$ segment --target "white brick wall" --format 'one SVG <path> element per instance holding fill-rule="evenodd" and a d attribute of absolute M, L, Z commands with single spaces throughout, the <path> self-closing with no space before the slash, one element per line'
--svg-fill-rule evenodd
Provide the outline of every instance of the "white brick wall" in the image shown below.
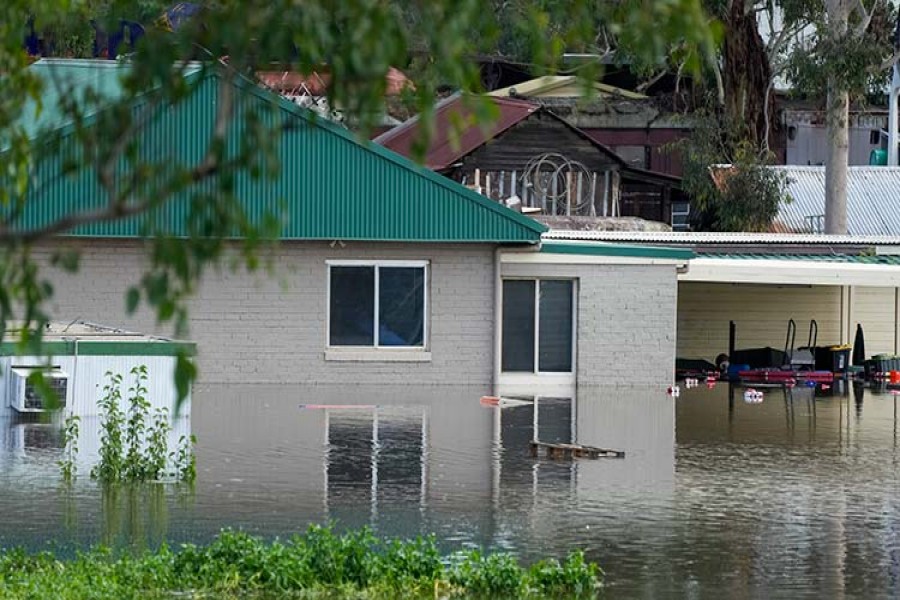
<path fill-rule="evenodd" d="M 677 276 L 675 267 L 670 265 L 559 265 L 503 264 L 504 276 L 575 278 L 579 283 L 578 303 L 577 386 L 619 385 L 623 384 L 664 386 L 673 382 L 676 341 Z"/>
<path fill-rule="evenodd" d="M 199 344 L 200 382 L 382 384 L 491 384 L 493 367 L 494 254 L 492 245 L 406 244 L 347 243 L 344 249 L 317 242 L 285 242 L 272 255 L 273 272 L 215 269 L 206 275 L 191 305 L 190 337 Z M 666 385 L 672 381 L 675 353 L 677 282 L 674 266 L 608 265 L 504 265 L 504 275 L 570 277 L 579 279 L 578 342 L 578 386 L 633 384 Z M 325 361 L 326 326 L 326 263 L 330 259 L 401 259 L 430 261 L 430 362 L 421 363 Z M 157 327 L 152 314 L 144 309 L 130 319 L 125 316 L 124 291 L 142 276 L 145 257 L 140 241 L 79 240 L 82 256 L 80 273 L 72 275 L 49 269 L 55 289 L 51 317 L 58 320 L 81 319 L 152 333 L 171 334 L 170 329 Z M 51 247 L 38 251 L 49 257 Z"/>
<path fill-rule="evenodd" d="M 400 244 L 347 243 L 344 248 L 316 242 L 284 242 L 272 255 L 273 272 L 215 269 L 204 278 L 191 305 L 190 337 L 199 344 L 200 382 L 364 383 L 431 384 L 491 384 L 493 359 L 494 254 L 492 245 Z M 430 336 L 431 363 L 325 361 L 326 311 L 326 261 L 330 259 L 411 259 L 431 261 L 430 284 Z M 141 244 L 136 241 L 96 240 L 76 242 L 82 250 L 81 270 L 75 276 L 48 269 L 55 289 L 51 318 L 63 320 L 76 318 L 153 333 L 170 334 L 170 329 L 157 327 L 152 314 L 145 310 L 130 318 L 125 317 L 125 290 L 140 279 L 145 259 Z"/>

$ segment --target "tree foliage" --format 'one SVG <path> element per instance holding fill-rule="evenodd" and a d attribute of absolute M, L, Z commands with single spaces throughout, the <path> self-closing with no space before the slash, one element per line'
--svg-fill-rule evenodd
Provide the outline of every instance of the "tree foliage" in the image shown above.
<path fill-rule="evenodd" d="M 767 231 L 778 212 L 779 204 L 790 201 L 786 191 L 786 180 L 784 174 L 768 168 L 774 163 L 774 156 L 743 137 L 744 129 L 728 125 L 721 114 L 707 113 L 699 122 L 691 137 L 679 144 L 684 162 L 684 187 L 693 199 L 692 209 L 696 212 L 693 225 L 700 230 L 715 231 Z"/>
<path fill-rule="evenodd" d="M 866 12 L 857 11 L 851 14 L 850 27 L 844 35 L 836 36 L 830 35 L 828 17 L 824 10 L 803 12 L 799 18 L 812 25 L 812 30 L 802 43 L 796 45 L 788 56 L 787 73 L 796 94 L 814 98 L 823 98 L 829 78 L 839 81 L 848 91 L 853 99 L 860 100 L 870 99 L 880 101 L 883 97 L 893 61 L 893 40 L 898 9 L 886 0 L 876 0 Z"/>

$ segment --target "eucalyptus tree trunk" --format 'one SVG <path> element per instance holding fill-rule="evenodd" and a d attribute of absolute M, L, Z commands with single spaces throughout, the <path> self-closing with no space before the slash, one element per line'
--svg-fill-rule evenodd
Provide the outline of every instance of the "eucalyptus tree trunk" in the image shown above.
<path fill-rule="evenodd" d="M 723 20 L 726 30 L 723 49 L 723 66 L 725 101 L 725 113 L 729 122 L 740 139 L 749 140 L 757 149 L 765 146 L 773 126 L 771 117 L 775 114 L 773 101 L 768 92 L 772 76 L 771 67 L 764 43 L 760 34 L 753 0 L 730 0 Z"/>
<path fill-rule="evenodd" d="M 849 91 L 847 85 L 840 80 L 839 76 L 831 75 L 827 81 L 826 123 L 829 148 L 826 156 L 825 175 L 825 234 L 847 234 L 847 188 L 849 153 Z M 826 0 L 826 8 L 828 20 L 828 36 L 836 42 L 845 38 L 848 32 L 850 5 L 848 0 Z"/>

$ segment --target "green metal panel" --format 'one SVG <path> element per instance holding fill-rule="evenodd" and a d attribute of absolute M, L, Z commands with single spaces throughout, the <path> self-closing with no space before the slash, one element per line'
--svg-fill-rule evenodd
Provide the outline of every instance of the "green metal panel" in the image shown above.
<path fill-rule="evenodd" d="M 546 227 L 371 142 L 358 140 L 348 131 L 242 79 L 236 85 L 236 116 L 229 142 L 231 149 L 240 144 L 244 123 L 240 115 L 253 110 L 267 126 L 283 131 L 279 145 L 280 172 L 275 179 L 255 179 L 243 171 L 235 179 L 235 190 L 250 220 L 259 224 L 266 215 L 279 215 L 282 240 L 346 240 L 451 242 L 537 243 Z M 176 105 L 162 108 L 141 134 L 142 153 L 166 164 L 192 164 L 202 157 L 214 123 L 219 79 L 215 73 L 199 72 L 188 77 L 194 92 Z M 58 177 L 62 158 L 53 155 L 37 164 L 29 204 L 15 225 L 20 228 L 35 228 L 69 214 L 102 206 L 105 198 L 92 170 L 86 169 L 74 176 Z M 190 193 L 172 200 L 154 214 L 120 221 L 93 224 L 76 229 L 71 235 L 95 237 L 138 237 L 153 229 L 172 235 L 187 235 L 185 221 Z M 111 96 L 115 79 L 107 74 L 102 83 Z M 216 181 L 206 181 L 193 189 L 215 191 Z M 62 153 L 77 152 L 77 146 L 63 141 Z M 40 61 L 31 67 L 51 73 Z M 116 73 L 115 69 L 98 66 L 99 71 Z"/>
<path fill-rule="evenodd" d="M 564 242 L 544 242 L 541 246 L 541 252 L 558 254 L 623 257 L 657 259 L 688 260 L 695 257 L 693 250 L 655 246 L 643 246 L 613 243 L 593 242 L 568 243 Z"/>
<path fill-rule="evenodd" d="M 77 349 L 77 354 L 85 356 L 174 356 L 181 354 L 192 356 L 196 355 L 196 344 L 189 342 L 162 341 L 156 340 L 126 341 L 78 340 Z M 48 341 L 42 343 L 41 348 L 42 355 L 53 356 L 70 356 L 76 354 L 76 344 L 74 340 Z M 14 356 L 19 355 L 18 343 L 10 341 L 0 342 L 0 356 Z"/>

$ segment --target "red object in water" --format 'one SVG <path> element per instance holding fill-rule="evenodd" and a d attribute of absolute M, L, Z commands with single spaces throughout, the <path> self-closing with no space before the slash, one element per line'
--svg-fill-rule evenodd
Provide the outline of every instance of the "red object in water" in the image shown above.
<path fill-rule="evenodd" d="M 834 378 L 833 372 L 829 371 L 807 371 L 803 372 L 793 371 L 785 371 L 777 369 L 750 369 L 752 370 L 740 371 L 737 375 L 743 380 L 753 382 L 771 382 L 776 383 L 780 382 L 787 383 L 798 380 L 802 380 L 818 382 L 831 382 Z"/>

